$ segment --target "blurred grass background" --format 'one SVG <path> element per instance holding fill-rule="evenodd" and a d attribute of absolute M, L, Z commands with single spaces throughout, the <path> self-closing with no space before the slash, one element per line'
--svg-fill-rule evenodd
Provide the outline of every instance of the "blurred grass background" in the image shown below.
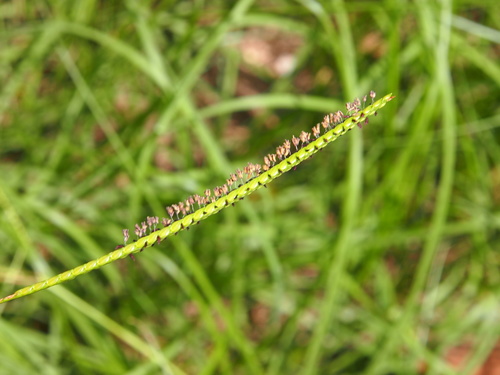
<path fill-rule="evenodd" d="M 122 241 L 121 228 L 129 228 L 149 215 L 165 216 L 163 207 L 223 183 L 228 174 L 250 162 L 258 162 L 284 140 L 311 128 L 327 113 L 343 108 L 344 102 L 375 89 L 379 97 L 391 92 L 397 96 L 363 130 L 350 132 L 324 151 L 258 193 L 196 227 L 138 255 L 136 263 L 128 258 L 65 284 L 0 306 L 0 374 L 489 374 L 500 369 L 500 256 L 498 249 L 500 218 L 500 148 L 498 142 L 500 82 L 500 15 L 496 1 L 255 1 L 14 1 L 1 2 L 0 67 L 0 270 L 2 297 L 19 288 L 106 254 Z"/>

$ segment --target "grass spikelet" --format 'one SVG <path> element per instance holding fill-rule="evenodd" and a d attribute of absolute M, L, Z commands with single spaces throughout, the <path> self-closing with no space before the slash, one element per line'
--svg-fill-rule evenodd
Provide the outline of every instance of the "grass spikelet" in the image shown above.
<path fill-rule="evenodd" d="M 314 126 L 310 132 L 302 131 L 298 137 L 294 136 L 276 148 L 276 153 L 265 156 L 262 164 L 250 164 L 230 175 L 225 184 L 205 191 L 203 196 L 197 195 L 192 196 L 183 201 L 166 207 L 165 212 L 167 217 L 148 217 L 139 224 L 135 224 L 134 231 L 137 238 L 132 243 L 128 243 L 131 238 L 128 228 L 123 230 L 124 241 L 122 245 L 118 245 L 114 251 L 104 256 L 45 280 L 23 288 L 10 295 L 0 299 L 0 303 L 26 296 L 73 279 L 115 261 L 129 256 L 134 260 L 134 254 L 161 242 L 168 237 L 178 233 L 232 205 L 290 170 L 353 128 L 367 123 L 369 116 L 373 115 L 388 102 L 394 98 L 391 93 L 374 102 L 375 94 L 372 90 L 369 95 L 372 100 L 372 104 L 365 108 L 361 108 L 362 104 L 360 99 L 356 99 L 351 103 L 346 104 L 347 114 L 340 111 L 325 116 L 322 122 Z M 363 106 L 366 101 L 366 95 L 363 99 Z"/>

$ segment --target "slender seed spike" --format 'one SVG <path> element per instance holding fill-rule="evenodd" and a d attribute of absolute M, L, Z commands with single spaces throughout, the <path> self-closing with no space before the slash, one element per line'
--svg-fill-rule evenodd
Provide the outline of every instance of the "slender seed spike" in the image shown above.
<path fill-rule="evenodd" d="M 18 290 L 6 297 L 0 299 L 1 303 L 32 294 L 36 292 L 62 283 L 118 260 L 129 256 L 135 260 L 134 254 L 184 230 L 244 198 L 258 189 L 268 184 L 285 173 L 296 168 L 300 163 L 309 158 L 361 122 L 367 122 L 369 116 L 373 115 L 395 97 L 389 94 L 374 102 L 375 92 L 371 91 L 369 95 L 372 100 L 372 104 L 360 111 L 357 99 L 348 106 L 352 110 L 345 115 L 340 111 L 330 114 L 321 125 L 326 129 L 324 134 L 311 141 L 311 133 L 302 132 L 299 138 L 293 136 L 291 141 L 296 150 L 281 161 L 276 160 L 289 154 L 286 149 L 292 148 L 284 143 L 278 154 L 270 154 L 264 160 L 264 165 L 260 168 L 255 166 L 247 168 L 247 173 L 254 173 L 248 181 L 243 181 L 244 176 L 238 176 L 242 181 L 243 185 L 231 191 L 228 185 L 217 188 L 218 198 L 207 189 L 204 197 L 194 195 L 193 200 L 201 207 L 194 212 L 187 215 L 186 207 L 193 209 L 192 204 L 180 203 L 165 207 L 170 219 L 162 219 L 164 227 L 147 235 L 148 226 L 154 228 L 159 220 L 156 216 L 140 224 L 135 224 L 134 229 L 137 239 L 126 246 L 118 245 L 116 250 L 99 258 L 50 278 Z M 181 211 L 180 207 L 184 207 L 184 217 L 178 217 Z M 313 130 L 312 134 L 316 137 L 317 130 Z M 123 232 L 125 240 L 127 235 Z M 174 215 L 178 216 L 175 221 Z"/>

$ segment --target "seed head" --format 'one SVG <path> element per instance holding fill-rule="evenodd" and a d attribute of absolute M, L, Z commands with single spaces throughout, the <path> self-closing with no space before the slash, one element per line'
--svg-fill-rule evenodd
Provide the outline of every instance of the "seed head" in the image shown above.
<path fill-rule="evenodd" d="M 283 144 L 277 147 L 275 152 L 264 156 L 264 164 L 254 164 L 250 163 L 242 169 L 238 169 L 227 178 L 224 185 L 215 187 L 213 190 L 207 189 L 204 191 L 204 195 L 192 195 L 182 202 L 165 207 L 167 213 L 170 218 L 162 218 L 161 222 L 164 227 L 168 227 L 176 220 L 180 220 L 182 214 L 184 216 L 195 211 L 195 204 L 197 204 L 199 209 L 230 193 L 238 184 L 238 179 L 243 184 L 259 176 L 263 171 L 267 171 L 281 161 L 285 159 L 292 154 L 292 144 L 297 152 L 311 142 L 311 135 L 316 139 L 320 139 L 323 127 L 325 133 L 336 126 L 360 111 L 361 108 L 365 108 L 368 95 L 373 103 L 376 95 L 373 90 L 367 95 L 363 96 L 361 100 L 357 98 L 352 102 L 346 104 L 347 114 L 339 111 L 326 115 L 321 122 L 312 127 L 311 132 L 302 131 L 298 137 L 292 136 L 291 140 L 285 140 Z M 158 217 L 151 217 L 147 216 L 146 220 L 134 226 L 134 231 L 138 238 L 146 236 L 149 228 L 150 233 L 155 231 L 160 221 Z M 356 125 L 361 128 L 364 125 L 368 124 L 368 119 L 363 112 L 353 118 L 352 126 Z M 125 247 L 130 237 L 129 229 L 122 229 Z M 157 242 L 162 241 L 158 235 Z M 241 197 L 235 196 L 236 199 L 244 199 Z M 183 225 L 181 229 L 186 229 Z M 374 116 L 378 115 L 375 111 Z M 205 211 L 203 214 L 208 215 Z"/>

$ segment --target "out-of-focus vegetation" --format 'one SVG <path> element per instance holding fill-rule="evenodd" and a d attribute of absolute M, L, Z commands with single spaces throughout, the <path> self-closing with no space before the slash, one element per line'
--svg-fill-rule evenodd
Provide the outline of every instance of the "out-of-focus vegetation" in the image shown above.
<path fill-rule="evenodd" d="M 0 374 L 262 374 L 463 374 L 498 369 L 500 321 L 500 256 L 497 249 L 500 220 L 500 148 L 498 144 L 500 81 L 500 15 L 496 1 L 324 1 L 104 1 L 52 2 L 14 0 L 0 3 L 0 227 L 2 297 L 19 288 L 106 254 L 123 241 L 121 228 L 129 228 L 149 215 L 165 216 L 163 207 L 223 183 L 228 174 L 250 162 L 259 162 L 280 143 L 319 122 L 325 113 L 342 109 L 343 103 L 374 89 L 379 96 L 391 92 L 398 96 L 366 128 L 354 131 L 262 191 L 193 228 L 131 259 L 123 260 L 60 286 L 0 306 Z"/>

